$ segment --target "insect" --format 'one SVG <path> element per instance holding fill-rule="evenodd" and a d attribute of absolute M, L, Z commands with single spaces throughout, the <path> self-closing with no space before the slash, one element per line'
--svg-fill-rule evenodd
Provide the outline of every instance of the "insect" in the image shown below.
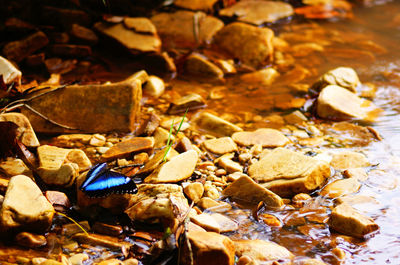
<path fill-rule="evenodd" d="M 103 197 L 112 194 L 122 194 L 126 193 L 135 194 L 138 190 L 136 185 L 133 179 L 122 174 L 108 169 L 106 163 L 101 163 L 96 165 L 90 169 L 85 180 L 80 187 L 80 190 L 84 192 L 87 196 L 92 197 Z"/>

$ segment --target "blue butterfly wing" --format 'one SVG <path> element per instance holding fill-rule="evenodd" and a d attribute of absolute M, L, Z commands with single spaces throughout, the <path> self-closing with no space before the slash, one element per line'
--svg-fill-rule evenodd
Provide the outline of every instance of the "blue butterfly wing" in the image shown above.
<path fill-rule="evenodd" d="M 102 164 L 98 164 L 92 167 L 87 174 L 86 177 L 85 181 L 81 184 L 80 189 L 83 190 L 91 183 L 95 181 L 98 178 L 104 173 L 107 171 L 107 164 L 105 163 L 100 163 Z"/>

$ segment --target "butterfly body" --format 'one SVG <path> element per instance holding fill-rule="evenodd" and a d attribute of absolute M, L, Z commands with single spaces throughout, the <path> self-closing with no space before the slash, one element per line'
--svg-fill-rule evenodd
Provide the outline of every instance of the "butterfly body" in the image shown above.
<path fill-rule="evenodd" d="M 128 193 L 133 194 L 137 192 L 137 188 L 136 185 L 132 179 L 120 173 L 112 171 L 107 168 L 107 163 L 101 163 L 91 168 L 88 173 L 85 180 L 80 187 L 80 188 L 87 196 L 92 197 L 103 197 L 112 194 L 121 194 Z"/>

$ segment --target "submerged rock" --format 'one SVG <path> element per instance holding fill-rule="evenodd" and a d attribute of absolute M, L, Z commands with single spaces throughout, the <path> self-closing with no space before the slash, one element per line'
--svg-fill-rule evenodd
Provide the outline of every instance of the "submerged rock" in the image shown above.
<path fill-rule="evenodd" d="M 37 233 L 41 233 L 45 231 L 50 227 L 54 213 L 54 209 L 44 196 L 39 188 L 29 177 L 22 175 L 17 175 L 10 180 L 0 212 L 0 230 L 4 232 L 10 232 L 18 230 L 21 231 L 31 231 Z"/>
<path fill-rule="evenodd" d="M 260 145 L 263 147 L 277 147 L 286 145 L 290 141 L 284 134 L 277 130 L 273 129 L 266 128 L 262 128 L 252 132 L 237 132 L 232 135 L 232 139 L 238 144 L 243 146 Z"/>
<path fill-rule="evenodd" d="M 244 82 L 248 84 L 255 85 L 263 85 L 268 86 L 272 84 L 276 79 L 280 75 L 278 71 L 277 71 L 273 68 L 266 68 L 268 69 L 264 69 L 250 73 L 244 74 L 240 76 L 240 79 Z"/>
<path fill-rule="evenodd" d="M 322 76 L 320 78 L 313 86 L 313 89 L 320 90 L 329 85 L 336 85 L 347 89 L 352 92 L 357 92 L 355 88 L 361 84 L 357 74 L 354 70 L 354 69 L 347 67 L 339 67 L 329 71 Z"/>
<path fill-rule="evenodd" d="M 365 155 L 361 153 L 350 151 L 342 151 L 342 152 L 334 154 L 330 163 L 330 165 L 334 168 L 339 170 L 343 170 L 353 168 L 366 167 L 370 166 L 370 164 L 367 159 Z"/>
<path fill-rule="evenodd" d="M 351 178 L 347 179 L 343 179 L 335 181 L 331 183 L 326 186 L 321 190 L 320 195 L 325 196 L 331 198 L 336 198 L 345 195 L 357 192 L 360 188 L 361 187 L 361 183 L 355 178 Z"/>
<path fill-rule="evenodd" d="M 191 76 L 216 80 L 222 80 L 224 75 L 223 71 L 216 65 L 203 56 L 199 54 L 194 53 L 190 55 L 189 55 L 186 60 L 184 64 L 184 67 L 185 73 Z"/>
<path fill-rule="evenodd" d="M 203 112 L 193 120 L 193 123 L 197 125 L 200 129 L 204 130 L 207 132 L 217 136 L 231 136 L 233 133 L 238 132 L 243 130 L 239 127 L 225 120 L 210 113 L 206 112 Z"/>
<path fill-rule="evenodd" d="M 260 28 L 240 22 L 235 22 L 226 26 L 216 33 L 213 42 L 220 50 L 226 52 L 234 58 L 239 59 L 242 63 L 255 68 L 259 68 L 267 64 L 272 61 L 273 53 L 273 46 L 272 41 L 274 34 L 272 30 L 268 28 Z"/>

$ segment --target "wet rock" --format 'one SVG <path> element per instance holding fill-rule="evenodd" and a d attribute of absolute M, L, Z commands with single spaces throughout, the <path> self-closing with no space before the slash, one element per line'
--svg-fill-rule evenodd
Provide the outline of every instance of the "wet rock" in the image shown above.
<path fill-rule="evenodd" d="M 123 81 L 115 83 L 99 85 L 94 84 L 90 85 L 73 85 L 64 87 L 35 99 L 30 102 L 30 106 L 41 113 L 46 113 L 46 116 L 54 121 L 70 127 L 78 129 L 82 132 L 91 132 L 102 133 L 111 131 L 116 132 L 132 132 L 135 128 L 135 120 L 140 110 L 141 90 L 141 81 L 137 80 L 135 76 L 132 76 Z M 73 130 L 54 125 L 27 109 L 21 110 L 30 120 L 35 131 L 51 133 L 60 132 L 71 132 Z"/>
<path fill-rule="evenodd" d="M 284 261 L 289 262 L 295 257 L 290 251 L 283 247 L 275 243 L 267 241 L 257 239 L 257 240 L 234 240 L 236 256 L 240 257 L 245 255 L 250 257 L 261 264 L 266 262 L 279 261 L 279 263 Z"/>
<path fill-rule="evenodd" d="M 301 112 L 298 110 L 295 111 L 289 114 L 284 116 L 284 119 L 286 123 L 295 125 L 296 124 L 301 124 L 307 121 L 307 117 Z"/>
<path fill-rule="evenodd" d="M 2 82 L 7 86 L 11 85 L 13 83 L 18 86 L 21 84 L 21 79 L 22 73 L 9 61 L 3 57 L 0 56 L 0 74 L 2 77 Z M 0 96 L 4 96 L 1 93 Z"/>
<path fill-rule="evenodd" d="M 303 207 L 306 203 L 311 201 L 312 199 L 313 198 L 309 195 L 305 193 L 301 193 L 294 195 L 292 199 L 292 203 L 295 207 L 299 207 L 299 208 Z"/>
<path fill-rule="evenodd" d="M 104 260 L 98 263 L 97 265 L 123 265 L 125 264 L 121 261 L 117 259 L 111 259 L 107 260 Z"/>
<path fill-rule="evenodd" d="M 212 9 L 214 5 L 218 0 L 176 0 L 175 2 L 174 0 L 174 5 L 185 9 L 196 10 L 200 10 L 207 11 L 212 10 Z"/>
<path fill-rule="evenodd" d="M 359 98 L 357 95 L 344 88 L 334 85 L 329 85 L 322 89 L 322 90 L 318 97 L 317 102 L 317 115 L 323 118 L 334 120 L 344 120 L 357 119 L 365 121 L 372 121 L 375 117 L 380 111 L 372 102 L 364 99 Z"/>
<path fill-rule="evenodd" d="M 145 180 L 146 183 L 159 183 L 174 182 L 178 182 L 186 179 L 190 177 L 194 170 L 197 163 L 198 157 L 198 153 L 194 150 L 190 150 L 175 157 L 171 158 L 171 160 L 163 164 L 157 169 L 149 176 Z"/>
<path fill-rule="evenodd" d="M 157 33 L 156 29 L 154 25 L 148 18 L 142 17 L 124 17 L 123 22 L 126 28 L 131 29 L 136 32 L 139 33 L 145 33 L 150 35 L 154 35 Z"/>
<path fill-rule="evenodd" d="M 161 120 L 160 117 L 155 114 L 151 114 L 149 118 L 143 121 L 138 128 L 135 133 L 138 136 L 149 136 L 153 135 L 153 134 L 158 127 L 160 123 Z"/>
<path fill-rule="evenodd" d="M 63 56 L 68 57 L 80 58 L 90 56 L 92 53 L 90 46 L 83 45 L 67 44 L 54 44 L 49 47 L 49 49 L 53 55 L 63 57 Z"/>
<path fill-rule="evenodd" d="M 295 265 L 327 265 L 326 263 L 320 260 L 316 259 L 304 259 L 306 260 L 302 260 L 295 263 Z"/>
<path fill-rule="evenodd" d="M 94 246 L 101 246 L 109 248 L 113 250 L 117 250 L 121 251 L 121 249 L 126 248 L 128 248 L 133 245 L 129 243 L 124 241 L 121 241 L 117 238 L 103 235 L 95 234 L 91 234 L 80 233 L 73 235 L 73 237 L 72 238 L 81 244 L 86 244 Z"/>
<path fill-rule="evenodd" d="M 183 138 L 180 138 L 175 147 L 175 150 L 181 153 L 194 149 L 194 148 L 189 138 L 185 137 L 181 137 Z"/>
<path fill-rule="evenodd" d="M 217 66 L 221 69 L 224 74 L 235 74 L 237 71 L 234 65 L 234 61 L 232 60 L 227 60 L 218 59 L 214 60 L 215 65 Z"/>
<path fill-rule="evenodd" d="M 282 207 L 283 203 L 282 199 L 276 194 L 265 188 L 253 181 L 250 177 L 246 176 L 242 176 L 227 187 L 223 191 L 223 195 L 241 203 L 246 204 L 250 204 L 257 205 L 260 201 L 264 202 L 267 206 L 274 207 Z"/>
<path fill-rule="evenodd" d="M 42 262 L 38 264 L 42 265 L 65 265 L 61 262 L 59 262 L 55 260 L 49 259 L 48 259 Z"/>
<path fill-rule="evenodd" d="M 218 189 L 210 182 L 212 181 L 206 181 L 206 183 L 204 185 L 204 197 L 208 197 L 212 199 L 218 199 L 220 197 L 220 193 Z"/>
<path fill-rule="evenodd" d="M 39 161 L 39 166 L 37 170 L 41 178 L 46 184 L 67 187 L 72 185 L 79 174 L 79 168 L 77 164 L 73 163 L 64 163 L 70 150 L 47 145 L 39 146 L 37 150 Z"/>
<path fill-rule="evenodd" d="M 361 185 L 359 181 L 355 178 L 351 178 L 347 179 L 337 180 L 331 183 L 326 186 L 321 190 L 320 195 L 325 196 L 330 198 L 334 198 L 341 197 L 341 196 L 356 192 L 360 189 Z"/>
<path fill-rule="evenodd" d="M 131 52 L 135 54 L 141 52 L 160 52 L 161 48 L 161 41 L 157 35 L 158 34 L 151 34 L 139 32 L 135 31 L 135 23 L 138 23 L 137 27 L 140 29 L 140 26 L 144 24 L 140 21 L 127 20 L 129 21 L 127 23 L 129 27 L 128 29 L 123 23 L 114 24 L 110 24 L 103 22 L 98 22 L 94 25 L 95 29 L 111 38 L 112 38 L 125 47 Z M 148 23 L 152 23 L 149 20 Z"/>
<path fill-rule="evenodd" d="M 62 227 L 62 235 L 67 236 L 65 237 L 70 237 L 75 234 L 80 233 L 82 233 L 82 228 L 88 231 L 91 229 L 89 224 L 88 221 L 82 221 L 78 224 L 82 227 L 80 227 L 74 223 L 72 223 L 64 224 Z"/>
<path fill-rule="evenodd" d="M 238 172 L 243 172 L 243 167 L 238 163 L 231 160 L 232 156 L 228 154 L 223 156 L 218 159 L 218 165 L 223 168 L 229 173 Z"/>
<path fill-rule="evenodd" d="M 94 232 L 106 235 L 114 236 L 116 237 L 122 234 L 123 233 L 123 229 L 121 226 L 117 225 L 113 225 L 97 222 L 93 225 L 93 227 L 92 228 Z"/>
<path fill-rule="evenodd" d="M 233 242 L 227 237 L 213 232 L 191 231 L 187 233 L 187 235 L 191 248 L 191 252 L 186 244 L 182 250 L 182 256 L 181 263 L 185 265 L 189 264 L 198 265 L 206 264 L 213 265 L 233 265 L 235 257 L 235 251 Z M 188 253 L 193 253 L 192 262 L 190 259 L 191 255 Z"/>
<path fill-rule="evenodd" d="M 191 94 L 186 95 L 173 102 L 170 106 L 167 113 L 171 114 L 184 113 L 186 110 L 191 111 L 189 110 L 194 110 L 205 107 L 206 106 L 205 101 L 200 95 L 195 93 L 191 93 Z"/>
<path fill-rule="evenodd" d="M 198 182 L 194 182 L 189 184 L 185 187 L 184 188 L 184 192 L 187 197 L 192 201 L 195 203 L 196 203 L 202 198 L 204 191 L 204 189 L 203 184 L 202 184 Z"/>
<path fill-rule="evenodd" d="M 68 210 L 71 206 L 69 199 L 65 193 L 57 191 L 52 191 L 48 190 L 45 194 L 46 199 L 52 204 L 55 209 L 59 211 L 63 211 Z M 61 210 L 60 208 L 61 206 Z"/>
<path fill-rule="evenodd" d="M 213 232 L 220 233 L 220 226 L 216 220 L 210 215 L 206 213 L 201 213 L 203 214 L 196 215 L 191 217 L 190 220 L 194 223 L 205 229 L 207 231 Z"/>
<path fill-rule="evenodd" d="M 258 26 L 265 23 L 269 23 L 274 22 L 280 19 L 293 15 L 294 13 L 293 9 L 291 5 L 283 2 L 269 1 L 260 1 L 248 0 L 250 1 L 238 2 L 232 5 L 219 11 L 219 15 L 224 16 L 234 17 L 238 20 L 242 22 L 253 24 Z"/>
<path fill-rule="evenodd" d="M 211 62 L 205 57 L 201 55 L 196 53 L 192 53 L 192 54 L 188 56 L 184 64 L 184 69 L 185 73 L 191 76 L 202 78 L 205 78 L 215 80 L 222 80 L 224 75 L 223 71 L 217 66 L 213 63 Z"/>
<path fill-rule="evenodd" d="M 131 139 L 123 141 L 114 145 L 109 149 L 102 155 L 102 159 L 105 161 L 115 160 L 116 159 L 125 158 L 132 155 L 132 154 L 137 153 L 149 151 L 153 149 L 154 145 L 154 138 L 136 137 Z"/>
<path fill-rule="evenodd" d="M 367 159 L 363 154 L 351 151 L 342 151 L 344 152 L 337 153 L 333 155 L 330 164 L 333 168 L 341 170 L 353 168 L 366 167 L 370 166 L 370 164 Z"/>
<path fill-rule="evenodd" d="M 153 23 L 154 23 L 161 38 L 163 47 L 168 50 L 179 48 L 187 48 L 191 49 L 200 45 L 209 43 L 216 32 L 224 26 L 223 22 L 215 17 L 209 16 L 202 12 L 194 12 L 181 10 L 173 13 L 159 13 L 150 18 Z"/>
<path fill-rule="evenodd" d="M 206 112 L 202 112 L 200 115 L 195 118 L 194 117 L 193 123 L 198 126 L 199 129 L 204 130 L 207 132 L 217 136 L 231 136 L 233 133 L 242 131 L 243 130 L 239 127 L 225 120 L 210 113 Z"/>
<path fill-rule="evenodd" d="M 73 255 L 68 259 L 71 264 L 72 265 L 82 265 L 86 262 L 85 261 L 89 259 L 89 256 L 86 254 L 82 253 L 78 253 L 78 254 Z"/>
<path fill-rule="evenodd" d="M 231 137 L 222 137 L 220 138 L 212 139 L 204 141 L 203 144 L 204 146 L 209 152 L 220 155 L 237 151 L 238 149 L 236 143 L 233 141 Z"/>
<path fill-rule="evenodd" d="M 290 141 L 284 134 L 277 130 L 273 129 L 266 128 L 262 128 L 252 132 L 237 132 L 232 135 L 232 139 L 238 144 L 243 146 L 260 145 L 263 147 L 277 147 L 286 145 Z"/>
<path fill-rule="evenodd" d="M 355 88 L 361 84 L 357 74 L 354 70 L 354 69 L 347 67 L 339 67 L 329 71 L 322 76 L 320 78 L 317 82 L 317 83 L 312 86 L 313 89 L 320 90 L 329 85 L 336 85 L 347 89 L 352 92 L 357 92 Z"/>
<path fill-rule="evenodd" d="M 3 232 L 7 231 L 8 232 L 17 230 L 32 231 L 36 233 L 40 233 L 43 232 L 50 227 L 54 213 L 54 209 L 44 196 L 39 188 L 29 177 L 22 175 L 17 175 L 10 180 L 0 212 L 0 228 Z"/>
<path fill-rule="evenodd" d="M 24 163 L 21 159 L 13 158 L 7 158 L 7 160 L 0 162 L 0 173 L 3 173 L 6 177 L 10 178 L 16 175 L 25 175 L 32 178 L 33 177 L 32 172 Z"/>
<path fill-rule="evenodd" d="M 33 248 L 38 248 L 46 245 L 48 243 L 47 242 L 46 238 L 42 235 L 33 234 L 28 232 L 21 232 L 15 236 L 15 240 L 17 244 L 24 247 Z"/>
<path fill-rule="evenodd" d="M 350 206 L 343 203 L 333 208 L 329 222 L 330 228 L 331 228 L 343 234 L 360 238 L 365 238 L 369 234 L 379 229 L 379 227 L 372 219 L 361 214 L 354 209 Z"/>
<path fill-rule="evenodd" d="M 11 112 L 9 113 L 0 114 L 0 121 L 9 121 L 14 123 L 19 126 L 18 127 L 17 131 L 18 131 L 17 139 L 26 146 L 29 147 L 38 147 L 40 144 L 32 127 L 30 122 L 27 117 L 20 113 Z"/>
<path fill-rule="evenodd" d="M 153 135 L 154 139 L 154 148 L 161 148 L 167 145 L 168 139 L 173 142 L 175 139 L 174 135 L 171 135 L 170 137 L 169 131 L 166 130 L 166 129 L 159 127 L 157 128 L 156 128 Z"/>
<path fill-rule="evenodd" d="M 71 37 L 73 37 L 76 41 L 81 42 L 84 44 L 93 45 L 97 44 L 98 40 L 98 38 L 96 34 L 90 29 L 79 25 L 77 24 L 73 24 L 69 33 L 70 33 Z"/>
<path fill-rule="evenodd" d="M 209 197 L 204 197 L 200 199 L 200 201 L 196 204 L 200 207 L 207 210 L 215 212 L 220 211 L 224 211 L 228 210 L 232 208 L 231 205 L 225 202 L 221 202 L 217 201 L 214 200 Z"/>
<path fill-rule="evenodd" d="M 156 76 L 150 75 L 152 76 L 149 76 L 147 81 L 143 89 L 143 92 L 146 94 L 156 98 L 160 97 L 164 92 L 165 90 L 165 86 L 164 81 L 160 78 Z"/>
<path fill-rule="evenodd" d="M 11 42 L 6 44 L 3 48 L 3 53 L 5 56 L 7 58 L 18 63 L 28 56 L 32 54 L 36 51 L 46 46 L 49 41 L 47 37 L 43 32 L 39 31 L 21 40 Z"/>
<path fill-rule="evenodd" d="M 240 76 L 240 80 L 248 84 L 257 85 L 263 85 L 268 86 L 272 84 L 280 74 L 273 68 L 266 68 L 268 69 L 264 69 L 250 73 L 244 74 Z"/>
<path fill-rule="evenodd" d="M 353 206 L 362 204 L 372 206 L 376 206 L 380 207 L 380 203 L 373 197 L 372 196 L 368 196 L 357 194 L 352 194 L 348 195 L 345 195 L 336 199 L 335 201 L 337 204 L 341 204 L 344 203 L 348 205 Z"/>
<path fill-rule="evenodd" d="M 136 259 L 134 258 L 130 258 L 123 261 L 123 263 L 125 265 L 138 265 L 139 263 L 140 262 Z"/>
<path fill-rule="evenodd" d="M 272 61 L 273 51 L 272 38 L 273 40 L 274 35 L 273 31 L 267 28 L 260 28 L 246 24 L 237 22 L 235 22 L 226 26 L 215 34 L 213 42 L 219 49 L 228 53 L 234 58 L 239 59 L 242 63 L 255 68 L 261 67 Z"/>
<path fill-rule="evenodd" d="M 265 183 L 262 185 L 281 196 L 292 196 L 298 193 L 307 193 L 321 186 L 330 175 L 331 173 L 329 165 L 327 162 L 292 151 L 281 147 L 275 149 L 260 160 L 249 167 L 249 175 L 255 180 L 261 183 Z"/>
<path fill-rule="evenodd" d="M 346 169 L 343 173 L 343 176 L 347 178 L 354 178 L 358 180 L 359 181 L 364 181 L 368 179 L 368 175 L 365 169 L 363 168 L 348 168 L 350 169 Z"/>
<path fill-rule="evenodd" d="M 238 224 L 234 221 L 224 215 L 217 213 L 212 213 L 211 216 L 217 222 L 219 226 L 219 232 L 222 233 L 230 232 L 238 230 L 239 228 Z"/>

